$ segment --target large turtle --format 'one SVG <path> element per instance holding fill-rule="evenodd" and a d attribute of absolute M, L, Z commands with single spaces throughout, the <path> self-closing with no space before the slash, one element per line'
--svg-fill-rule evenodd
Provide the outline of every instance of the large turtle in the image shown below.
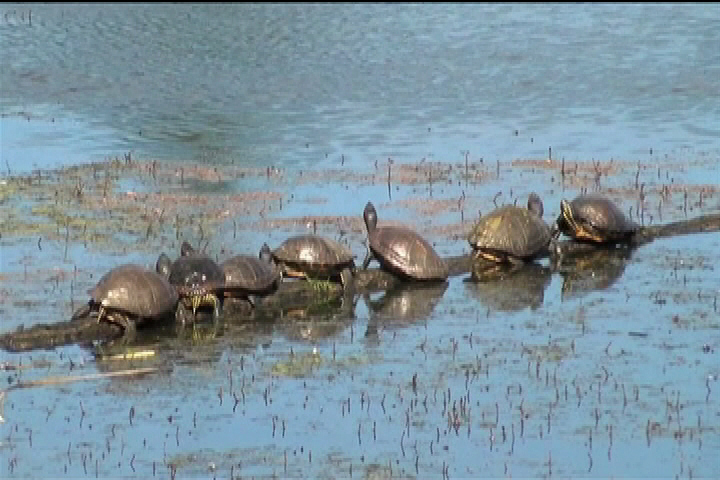
<path fill-rule="evenodd" d="M 373 204 L 369 201 L 364 210 L 363 216 L 368 234 L 368 250 L 362 267 L 366 270 L 372 260 L 376 259 L 382 268 L 402 278 L 427 281 L 436 280 L 446 280 L 449 274 L 448 266 L 442 258 L 437 254 L 432 245 L 414 230 L 401 226 L 377 226 L 377 213 Z"/>
<path fill-rule="evenodd" d="M 529 195 L 527 208 L 510 205 L 501 206 L 479 219 L 472 229 L 468 237 L 469 243 L 473 249 L 474 259 L 484 259 L 495 263 L 521 265 L 538 257 L 547 252 L 552 238 L 550 227 L 542 220 L 543 208 L 543 203 L 539 196 L 534 192 Z"/>
<path fill-rule="evenodd" d="M 92 314 L 97 313 L 98 321 L 108 321 L 122 326 L 127 334 L 132 334 L 135 330 L 136 326 L 161 319 L 174 313 L 178 300 L 178 291 L 161 275 L 138 265 L 130 264 L 123 264 L 112 269 L 102 276 L 96 285 L 88 291 L 90 298 L 88 304 L 78 309 L 72 316 L 73 320 Z"/>
<path fill-rule="evenodd" d="M 222 305 L 222 300 L 225 284 L 225 274 L 221 267 L 210 257 L 195 250 L 188 242 L 183 242 L 181 249 L 181 255 L 175 261 L 171 262 L 169 257 L 163 253 L 159 256 L 156 266 L 157 272 L 166 276 L 169 282 L 176 287 L 181 301 L 178 310 L 179 320 L 186 322 L 186 309 L 191 309 L 194 317 L 198 308 L 202 306 L 212 306 L 215 319 L 220 316 Z"/>
<path fill-rule="evenodd" d="M 599 194 L 584 194 L 577 197 L 569 203 L 566 199 L 561 199 L 561 212 L 557 219 L 555 236 L 563 233 L 578 241 L 605 244 L 626 243 L 630 241 L 638 229 L 638 225 L 626 217 L 617 205 L 609 199 Z"/>
<path fill-rule="evenodd" d="M 220 264 L 225 274 L 225 296 L 246 299 L 253 307 L 255 304 L 253 296 L 268 294 L 276 289 L 281 272 L 272 265 L 272 253 L 268 245 L 264 244 L 261 249 L 258 257 L 250 255 L 237 255 L 226 260 Z"/>
<path fill-rule="evenodd" d="M 353 253 L 348 247 L 334 240 L 313 234 L 304 234 L 288 238 L 272 252 L 272 258 L 283 275 L 289 277 L 312 279 L 332 279 L 338 277 L 345 288 L 352 284 L 352 274 L 355 268 Z"/>

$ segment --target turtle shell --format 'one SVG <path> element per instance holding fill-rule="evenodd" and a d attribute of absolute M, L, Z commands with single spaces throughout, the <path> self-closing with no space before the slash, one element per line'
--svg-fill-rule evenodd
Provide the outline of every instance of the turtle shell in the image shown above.
<path fill-rule="evenodd" d="M 174 311 L 178 301 L 178 294 L 175 288 L 161 275 L 138 265 L 130 264 L 125 264 L 114 268 L 105 274 L 89 292 L 91 303 L 103 309 L 108 313 L 115 312 L 133 317 L 136 325 L 164 316 Z M 122 324 L 115 315 L 106 315 L 102 318 Z"/>
<path fill-rule="evenodd" d="M 157 272 L 167 276 L 169 282 L 177 289 L 181 303 L 185 308 L 177 308 L 178 320 L 183 323 L 188 322 L 186 309 L 192 308 L 193 317 L 200 306 L 212 306 L 215 319 L 220 315 L 222 302 L 221 297 L 224 296 L 225 274 L 221 267 L 207 255 L 195 251 L 188 242 L 183 242 L 181 249 L 181 255 L 169 265 L 169 258 L 163 252 L 159 257 L 156 264 Z"/>
<path fill-rule="evenodd" d="M 525 208 L 512 205 L 505 205 L 496 209 L 479 219 L 472 229 L 468 237 L 469 244 L 481 257 L 501 263 L 511 262 L 516 259 L 522 261 L 529 261 L 541 254 L 546 250 L 551 240 L 551 230 L 538 213 L 542 213 L 542 208 L 536 209 Z M 540 201 L 538 197 L 530 197 L 536 201 Z"/>
<path fill-rule="evenodd" d="M 369 248 L 373 257 L 377 259 L 383 268 L 396 274 L 418 280 L 442 280 L 447 279 L 449 272 L 447 264 L 436 252 L 432 245 L 419 234 L 410 228 L 399 226 L 377 226 L 377 215 L 373 204 L 368 202 L 363 215 L 367 227 Z M 369 259 L 363 265 L 367 267 Z"/>
<path fill-rule="evenodd" d="M 216 293 L 225 287 L 225 274 L 222 268 L 211 258 L 207 255 L 190 250 L 186 250 L 186 244 L 183 244 L 182 254 L 170 266 L 168 279 L 170 283 L 176 287 L 181 296 L 190 294 L 195 295 L 200 295 L 204 293 Z"/>
<path fill-rule="evenodd" d="M 309 275 L 313 276 L 334 275 L 346 268 L 354 268 L 354 255 L 348 247 L 334 240 L 313 234 L 305 234 L 288 238 L 277 248 L 272 253 L 273 260 L 282 266 L 285 272 L 295 276 L 302 276 Z"/>
<path fill-rule="evenodd" d="M 577 197 L 570 202 L 563 199 L 561 203 L 561 213 L 557 220 L 558 230 L 577 240 L 598 243 L 615 243 L 628 241 L 637 230 L 638 225 L 626 217 L 617 205 L 610 199 L 598 194 L 585 194 Z"/>
<path fill-rule="evenodd" d="M 226 260 L 220 265 L 224 272 L 225 276 L 225 280 L 226 294 L 237 292 L 239 293 L 256 294 L 268 292 L 275 287 L 280 277 L 280 272 L 274 268 L 272 264 L 260 258 L 249 255 L 237 255 Z"/>

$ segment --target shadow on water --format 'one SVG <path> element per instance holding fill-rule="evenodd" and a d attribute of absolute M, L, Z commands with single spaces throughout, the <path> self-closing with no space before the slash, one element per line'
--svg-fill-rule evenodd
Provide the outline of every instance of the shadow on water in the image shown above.
<path fill-rule="evenodd" d="M 551 282 L 552 273 L 550 268 L 536 263 L 530 263 L 520 266 L 510 266 L 498 265 L 495 269 L 483 271 L 481 275 L 473 274 L 465 280 L 466 290 L 479 300 L 481 304 L 491 311 L 511 312 L 518 311 L 528 308 L 535 310 L 543 305 L 545 291 Z"/>

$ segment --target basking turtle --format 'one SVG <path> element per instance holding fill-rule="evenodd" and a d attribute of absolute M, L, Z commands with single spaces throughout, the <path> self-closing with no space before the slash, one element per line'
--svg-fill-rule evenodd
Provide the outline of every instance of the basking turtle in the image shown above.
<path fill-rule="evenodd" d="M 579 241 L 603 244 L 626 243 L 630 241 L 638 229 L 638 225 L 626 217 L 617 205 L 609 199 L 599 194 L 585 194 L 577 197 L 569 203 L 566 199 L 561 200 L 561 212 L 557 219 L 555 236 L 563 233 Z"/>
<path fill-rule="evenodd" d="M 353 253 L 348 247 L 334 240 L 313 234 L 305 234 L 288 238 L 277 248 L 272 253 L 272 259 L 278 266 L 281 274 L 288 277 L 303 278 L 334 278 L 339 277 L 342 284 L 345 288 L 352 284 L 352 273 L 355 269 Z"/>
<path fill-rule="evenodd" d="M 181 249 L 181 255 L 173 262 L 163 253 L 159 256 L 156 266 L 157 272 L 167 276 L 168 281 L 176 287 L 183 306 L 192 310 L 194 317 L 199 306 L 213 306 L 214 317 L 218 318 L 221 312 L 221 299 L 225 286 L 225 274 L 221 267 L 207 255 L 195 251 L 189 243 L 183 242 Z M 178 313 L 180 320 L 185 321 L 185 308 L 178 308 Z"/>
<path fill-rule="evenodd" d="M 101 277 L 97 284 L 88 291 L 90 298 L 88 304 L 77 310 L 72 316 L 73 320 L 97 312 L 98 321 L 108 321 L 122 326 L 128 334 L 134 333 L 136 326 L 163 318 L 174 312 L 178 301 L 178 291 L 161 275 L 138 265 L 130 264 L 125 264 L 114 268 Z"/>
<path fill-rule="evenodd" d="M 547 252 L 552 237 L 550 227 L 542 220 L 543 208 L 543 203 L 539 196 L 533 192 L 529 195 L 527 208 L 510 205 L 500 207 L 480 218 L 471 231 L 468 237 L 468 241 L 473 249 L 473 258 L 480 258 L 501 264 L 508 264 L 521 265 L 538 257 Z"/>
<path fill-rule="evenodd" d="M 382 268 L 401 277 L 416 280 L 446 280 L 449 274 L 448 268 L 444 260 L 439 256 L 431 245 L 423 237 L 413 230 L 402 226 L 377 226 L 377 213 L 373 204 L 369 201 L 364 210 L 363 216 L 368 234 L 368 251 L 363 264 L 363 269 L 367 269 L 372 259 L 376 259 Z"/>
<path fill-rule="evenodd" d="M 247 299 L 253 307 L 255 303 L 252 296 L 267 294 L 275 290 L 281 273 L 272 264 L 272 254 L 268 244 L 263 244 L 258 257 L 247 255 L 237 255 L 222 262 L 220 266 L 223 270 L 225 275 L 225 296 Z"/>

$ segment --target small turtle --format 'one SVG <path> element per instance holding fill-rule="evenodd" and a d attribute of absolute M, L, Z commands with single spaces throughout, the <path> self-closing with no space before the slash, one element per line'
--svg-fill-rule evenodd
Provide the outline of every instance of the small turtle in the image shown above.
<path fill-rule="evenodd" d="M 569 203 L 566 199 L 561 199 L 561 212 L 557 219 L 555 236 L 563 233 L 578 241 L 605 244 L 626 243 L 630 241 L 639 228 L 637 224 L 627 218 L 616 204 L 609 199 L 599 194 L 585 194 L 577 197 Z"/>
<path fill-rule="evenodd" d="M 97 312 L 98 321 L 108 321 L 122 326 L 127 334 L 132 334 L 135 330 L 136 326 L 163 318 L 173 313 L 178 303 L 178 291 L 161 275 L 138 265 L 130 264 L 125 264 L 114 268 L 101 277 L 97 284 L 88 291 L 90 298 L 88 304 L 77 310 L 72 316 L 73 320 Z"/>
<path fill-rule="evenodd" d="M 402 226 L 377 226 L 377 213 L 373 204 L 369 201 L 364 209 L 363 216 L 368 234 L 368 250 L 363 265 L 363 269 L 367 269 L 372 259 L 376 259 L 382 268 L 403 278 L 426 281 L 439 280 L 446 280 L 449 274 L 448 266 L 429 243 L 423 237 L 413 230 Z"/>
<path fill-rule="evenodd" d="M 533 192 L 529 195 L 527 208 L 520 207 L 513 205 L 507 205 L 497 208 L 479 219 L 468 236 L 469 243 L 473 249 L 473 256 L 501 264 L 508 264 L 521 265 L 538 257 L 547 252 L 552 238 L 550 227 L 542 220 L 543 208 L 543 203 L 539 196 Z"/>
<path fill-rule="evenodd" d="M 254 307 L 254 296 L 268 294 L 276 289 L 281 274 L 272 264 L 272 254 L 268 244 L 263 244 L 258 257 L 247 255 L 237 255 L 226 260 L 220 265 L 225 274 L 225 297 L 237 297 L 247 299 Z"/>
<path fill-rule="evenodd" d="M 179 319 L 185 321 L 185 310 L 182 306 L 192 310 L 194 317 L 199 306 L 212 306 L 215 319 L 220 316 L 222 302 L 220 298 L 224 294 L 225 282 L 225 274 L 221 267 L 207 255 L 195 251 L 188 242 L 183 242 L 181 249 L 181 255 L 172 263 L 167 255 L 163 253 L 159 256 L 156 266 L 157 272 L 167 276 L 168 281 L 177 288 L 181 300 L 178 310 Z"/>
<path fill-rule="evenodd" d="M 277 248 L 272 253 L 272 259 L 278 266 L 282 275 L 289 277 L 316 279 L 320 277 L 331 278 L 339 277 L 344 289 L 352 284 L 352 274 L 355 268 L 353 253 L 348 247 L 334 240 L 313 234 L 305 234 L 288 238 Z"/>

